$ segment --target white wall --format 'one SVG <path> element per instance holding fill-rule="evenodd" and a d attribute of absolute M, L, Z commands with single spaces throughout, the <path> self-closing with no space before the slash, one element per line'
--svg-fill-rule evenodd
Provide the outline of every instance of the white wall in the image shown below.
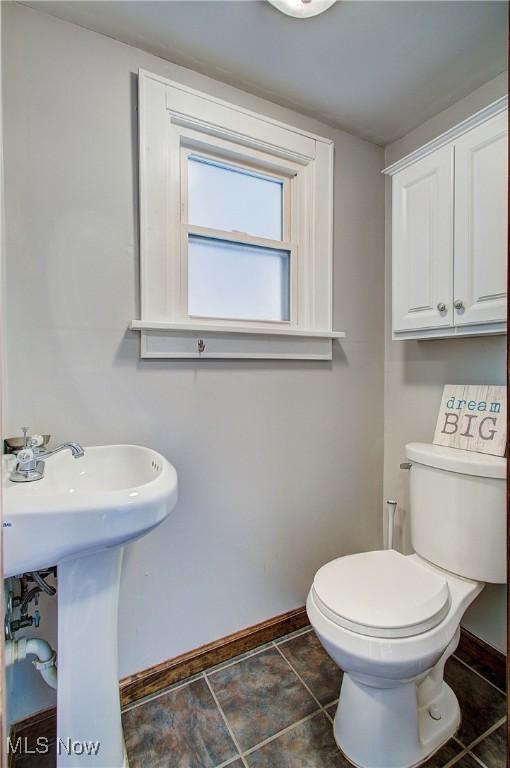
<path fill-rule="evenodd" d="M 120 606 L 120 672 L 123 676 L 304 603 L 315 569 L 333 556 L 380 546 L 383 422 L 384 215 L 383 151 L 378 147 L 120 43 L 19 5 L 4 5 L 5 167 L 7 189 L 8 385 L 7 431 L 15 433 L 26 423 L 36 432 L 50 432 L 56 442 L 71 438 L 86 445 L 129 441 L 153 446 L 174 462 L 180 477 L 180 501 L 173 515 L 159 530 L 126 549 Z M 136 74 L 139 66 L 332 138 L 335 142 L 334 328 L 347 330 L 347 341 L 335 347 L 333 362 L 140 361 L 137 335 L 125 330 L 138 311 Z M 14 720 L 49 703 L 50 693 L 29 666 L 16 672 L 19 683 L 11 707 Z M 44 633 L 54 638 L 55 619 L 44 604 Z"/>
<path fill-rule="evenodd" d="M 405 460 L 404 447 L 408 441 L 432 441 L 443 385 L 449 383 L 506 384 L 506 336 L 448 340 L 406 341 L 391 341 L 391 185 L 388 179 L 386 189 L 386 324 L 385 369 L 384 458 L 384 497 L 398 499 L 401 542 L 404 550 L 409 551 L 407 516 L 408 502 L 407 493 L 408 473 L 399 469 L 400 462 Z M 386 164 L 389 165 L 501 96 L 507 92 L 506 75 L 501 75 L 390 146 L 386 150 Z M 464 617 L 463 626 L 502 651 L 506 651 L 506 586 L 488 585 L 470 608 Z"/>

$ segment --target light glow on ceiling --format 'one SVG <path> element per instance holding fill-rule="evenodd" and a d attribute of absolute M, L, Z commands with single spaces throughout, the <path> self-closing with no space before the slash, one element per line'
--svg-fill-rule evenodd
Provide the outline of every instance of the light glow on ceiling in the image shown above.
<path fill-rule="evenodd" d="M 283 13 L 296 18 L 309 18 L 324 12 L 334 4 L 337 0 L 268 0 L 273 6 Z"/>

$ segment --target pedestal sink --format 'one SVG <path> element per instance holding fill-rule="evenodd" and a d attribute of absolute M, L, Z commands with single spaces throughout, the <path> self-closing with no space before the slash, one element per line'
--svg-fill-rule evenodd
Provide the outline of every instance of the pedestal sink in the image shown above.
<path fill-rule="evenodd" d="M 12 483 L 5 471 L 3 484 L 4 578 L 56 565 L 58 569 L 58 623 L 57 764 L 59 768 L 86 766 L 97 768 L 120 768 L 127 765 L 122 731 L 118 679 L 117 648 L 117 613 L 123 544 L 148 533 L 166 518 L 177 502 L 177 474 L 172 465 L 156 451 L 137 446 L 114 445 L 86 448 L 83 458 L 75 459 L 66 451 L 47 460 L 44 479 L 28 483 Z M 83 754 L 83 746 L 98 743 L 97 754 Z"/>

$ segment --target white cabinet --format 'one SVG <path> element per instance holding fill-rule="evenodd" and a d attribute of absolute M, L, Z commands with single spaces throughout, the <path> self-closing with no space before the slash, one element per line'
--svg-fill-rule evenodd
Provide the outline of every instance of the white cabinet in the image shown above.
<path fill-rule="evenodd" d="M 501 114 L 465 134 L 455 144 L 455 208 L 454 253 L 455 264 L 454 289 L 455 321 L 457 325 L 503 321 L 506 317 L 507 223 L 507 114 Z"/>
<path fill-rule="evenodd" d="M 507 274 L 507 122 L 506 101 L 501 100 L 386 170 L 392 177 L 392 294 L 394 338 L 425 338 L 506 332 Z"/>
<path fill-rule="evenodd" d="M 393 178 L 393 222 L 392 227 L 393 249 L 393 329 L 399 331 L 432 327 L 449 327 L 452 323 L 451 305 L 453 262 L 451 189 L 453 178 L 453 148 L 445 147 L 407 167 Z"/>

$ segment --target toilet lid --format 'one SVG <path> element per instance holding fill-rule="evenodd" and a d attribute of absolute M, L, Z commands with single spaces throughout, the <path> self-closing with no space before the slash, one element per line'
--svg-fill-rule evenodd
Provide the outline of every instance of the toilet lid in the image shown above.
<path fill-rule="evenodd" d="M 313 586 L 315 600 L 322 612 L 334 622 L 356 633 L 376 637 L 407 637 L 423 633 L 440 623 L 449 610 L 450 598 L 448 583 L 442 575 L 413 557 L 405 556 L 394 550 L 385 550 L 358 554 L 339 558 L 323 566 L 316 574 Z"/>

